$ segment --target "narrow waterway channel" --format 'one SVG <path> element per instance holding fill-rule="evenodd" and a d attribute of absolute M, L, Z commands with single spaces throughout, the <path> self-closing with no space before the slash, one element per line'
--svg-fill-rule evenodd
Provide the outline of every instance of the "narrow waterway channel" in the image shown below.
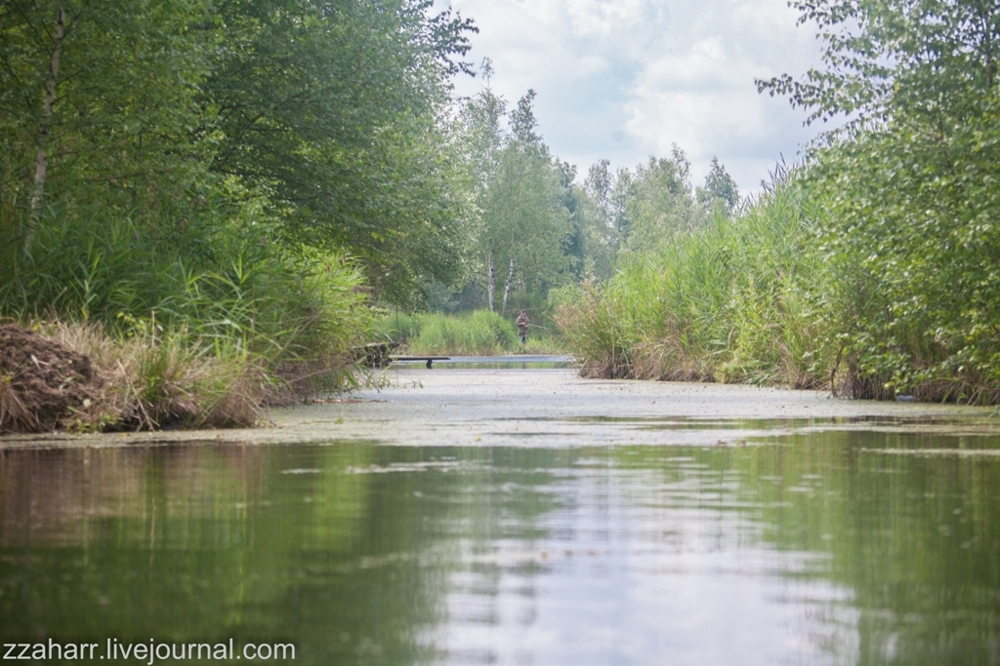
<path fill-rule="evenodd" d="M 90 436 L 0 436 L 0 636 L 4 643 L 98 643 L 91 663 L 101 662 L 108 643 L 227 644 L 242 645 L 294 644 L 296 664 L 630 664 L 1000 664 L 1000 420 L 994 410 L 838 400 L 825 394 L 727 386 L 581 380 L 562 367 L 437 366 L 390 370 L 391 386 L 346 399 L 273 412 L 272 427 L 256 430 Z"/>

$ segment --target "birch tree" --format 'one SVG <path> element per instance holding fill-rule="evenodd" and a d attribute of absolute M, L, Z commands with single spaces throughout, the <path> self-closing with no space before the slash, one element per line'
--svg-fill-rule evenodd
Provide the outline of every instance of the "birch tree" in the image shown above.
<path fill-rule="evenodd" d="M 562 200 L 566 186 L 561 177 L 561 171 L 538 132 L 532 106 L 535 93 L 531 90 L 519 100 L 515 108 L 505 115 L 506 103 L 488 90 L 481 91 L 462 111 L 469 137 L 470 159 L 476 183 L 476 198 L 480 222 L 475 244 L 480 255 L 488 308 L 505 311 L 512 292 L 519 289 L 526 292 L 540 293 L 569 279 L 570 261 L 562 249 L 571 232 L 570 215 Z M 503 283 L 499 306 L 496 301 L 498 274 Z"/>

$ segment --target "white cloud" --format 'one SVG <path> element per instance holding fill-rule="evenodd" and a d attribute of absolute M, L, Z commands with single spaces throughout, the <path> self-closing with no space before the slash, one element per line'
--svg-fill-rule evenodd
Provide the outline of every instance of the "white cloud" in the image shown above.
<path fill-rule="evenodd" d="M 494 61 L 493 89 L 514 103 L 529 87 L 538 91 L 535 108 L 542 132 L 555 154 L 577 165 L 581 174 L 596 160 L 609 157 L 616 166 L 634 166 L 652 154 L 665 156 L 674 142 L 689 154 L 696 182 L 702 178 L 712 157 L 717 155 L 745 191 L 754 189 L 783 153 L 788 158 L 817 130 L 802 127 L 804 112 L 791 110 L 787 101 L 758 94 L 753 80 L 786 72 L 798 74 L 819 62 L 819 48 L 809 27 L 796 27 L 797 14 L 781 0 L 451 0 L 451 6 L 476 22 L 481 32 L 473 37 L 470 58 L 478 62 L 486 55 Z M 483 82 L 469 79 L 458 81 L 459 94 L 472 94 Z"/>

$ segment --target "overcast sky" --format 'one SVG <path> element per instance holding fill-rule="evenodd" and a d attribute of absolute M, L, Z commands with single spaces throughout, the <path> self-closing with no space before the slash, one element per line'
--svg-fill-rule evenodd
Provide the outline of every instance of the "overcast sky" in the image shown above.
<path fill-rule="evenodd" d="M 602 158 L 610 159 L 613 167 L 634 167 L 651 156 L 669 156 L 673 142 L 683 149 L 691 160 L 693 184 L 702 184 L 712 157 L 717 155 L 745 194 L 756 190 L 783 153 L 787 162 L 795 161 L 800 146 L 824 127 L 803 127 L 805 111 L 791 108 L 787 99 L 758 94 L 753 80 L 788 73 L 798 76 L 819 63 L 820 46 L 813 26 L 796 27 L 797 13 L 783 0 L 438 0 L 437 4 L 473 18 L 480 32 L 472 37 L 473 48 L 467 58 L 479 64 L 484 56 L 494 61 L 491 88 L 513 104 L 530 88 L 536 91 L 535 111 L 545 140 L 559 158 L 576 165 L 581 179 L 591 164 Z M 473 95 L 485 81 L 460 76 L 455 86 L 459 95 Z"/>

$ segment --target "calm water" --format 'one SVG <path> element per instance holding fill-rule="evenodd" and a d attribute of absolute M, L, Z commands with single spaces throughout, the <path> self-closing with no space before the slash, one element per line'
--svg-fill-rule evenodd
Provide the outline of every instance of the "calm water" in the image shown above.
<path fill-rule="evenodd" d="M 179 641 L 294 642 L 302 664 L 990 664 L 1000 663 L 1000 456 L 946 454 L 942 449 L 1000 449 L 1000 441 L 866 432 L 829 432 L 751 440 L 744 445 L 708 448 L 628 446 L 593 448 L 408 448 L 336 441 L 322 446 L 271 447 L 200 444 L 148 448 L 0 451 L 0 636 L 6 642 L 54 638 L 60 641 Z M 745 422 L 733 425 L 757 431 L 767 424 Z"/>
<path fill-rule="evenodd" d="M 533 355 L 524 354 L 520 355 L 484 356 L 453 356 L 445 360 L 433 361 L 433 367 L 459 369 L 543 369 L 566 368 L 572 367 L 575 363 L 574 357 L 566 355 Z M 425 361 L 410 361 L 404 362 L 394 361 L 394 366 L 422 366 Z"/>

